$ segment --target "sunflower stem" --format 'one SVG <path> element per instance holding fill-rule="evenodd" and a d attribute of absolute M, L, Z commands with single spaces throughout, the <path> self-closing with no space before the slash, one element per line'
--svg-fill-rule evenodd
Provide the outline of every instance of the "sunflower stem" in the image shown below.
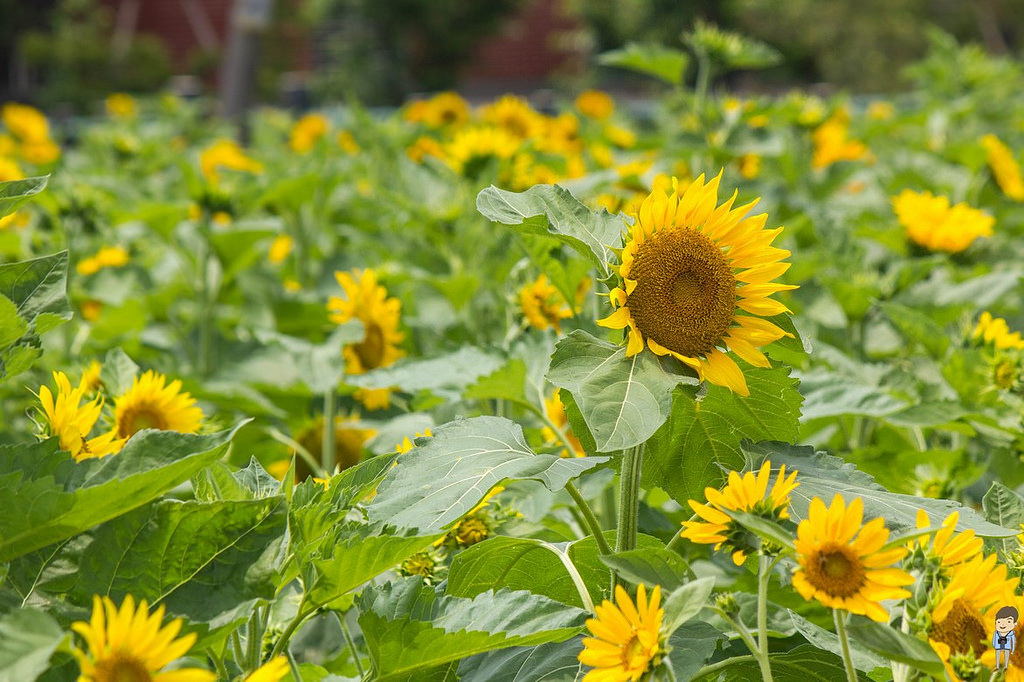
<path fill-rule="evenodd" d="M 767 593 L 771 575 L 771 569 L 774 564 L 771 558 L 761 553 L 759 557 L 758 592 L 758 609 L 757 616 L 759 660 L 765 661 L 762 667 L 762 673 L 766 682 L 771 682 L 772 676 L 768 659 L 767 607 L 768 603 Z"/>
<path fill-rule="evenodd" d="M 216 655 L 212 648 L 207 649 L 207 654 L 211 661 L 212 661 L 217 672 L 218 678 L 222 680 L 230 678 L 221 656 Z"/>
<path fill-rule="evenodd" d="M 704 678 L 720 671 L 723 669 L 735 664 L 744 663 L 757 660 L 757 657 L 750 655 L 743 655 L 727 658 L 720 661 L 703 666 L 695 675 L 694 679 Z"/>
<path fill-rule="evenodd" d="M 259 667 L 261 648 L 259 644 L 260 637 L 258 633 L 259 629 L 259 609 L 258 607 L 253 610 L 246 628 L 246 661 L 243 667 L 250 672 Z"/>
<path fill-rule="evenodd" d="M 857 682 L 857 673 L 853 664 L 846 626 L 846 613 L 837 609 L 833 609 L 833 613 L 837 634 L 839 636 L 846 675 L 848 682 Z"/>
<path fill-rule="evenodd" d="M 600 524 L 596 516 L 584 497 L 572 481 L 568 481 L 565 487 L 566 490 L 576 503 L 583 518 L 594 537 L 601 555 L 612 554 L 612 549 L 605 538 Z"/>
<path fill-rule="evenodd" d="M 291 637 L 295 632 L 305 621 L 309 616 L 316 612 L 316 608 L 303 611 L 301 603 L 294 618 L 288 624 L 285 629 L 279 637 L 272 650 L 268 660 L 272 660 L 282 654 L 282 650 L 286 650 Z"/>
<path fill-rule="evenodd" d="M 684 532 L 685 528 L 681 526 L 672 537 L 667 544 L 665 549 L 669 551 L 675 551 L 675 549 L 679 544 L 682 540 L 682 533 Z"/>
<path fill-rule="evenodd" d="M 337 396 L 333 388 L 324 393 L 324 422 L 321 455 L 321 466 L 324 477 L 329 477 L 335 466 L 335 416 L 337 409 Z"/>
<path fill-rule="evenodd" d="M 352 636 L 345 621 L 345 614 L 334 611 L 335 614 L 339 621 L 347 645 L 351 653 L 358 675 L 361 679 L 365 677 L 365 673 L 359 657 L 359 652 Z"/>
<path fill-rule="evenodd" d="M 620 487 L 617 531 L 615 551 L 618 553 L 635 549 L 636 545 L 639 504 L 639 493 L 644 443 L 625 450 L 622 459 L 622 464 L 620 476 Z"/>

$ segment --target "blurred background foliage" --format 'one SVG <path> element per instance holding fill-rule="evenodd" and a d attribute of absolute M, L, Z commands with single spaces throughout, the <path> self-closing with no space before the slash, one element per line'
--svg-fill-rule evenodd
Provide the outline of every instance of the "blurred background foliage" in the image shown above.
<path fill-rule="evenodd" d="M 759 40 L 777 49 L 784 59 L 776 68 L 754 74 L 741 72 L 729 76 L 729 84 L 741 90 L 774 91 L 817 83 L 853 92 L 896 92 L 907 85 L 903 67 L 920 59 L 940 42 L 925 28 L 937 29 L 961 43 L 973 43 L 992 55 L 1019 56 L 1024 44 L 1024 17 L 1019 0 L 755 0 L 619 0 L 615 2 L 569 0 L 276 0 L 273 27 L 263 40 L 258 81 L 263 100 L 275 102 L 292 71 L 303 71 L 300 86 L 320 102 L 355 97 L 368 104 L 397 105 L 410 94 L 459 87 L 481 44 L 522 28 L 515 19 L 533 3 L 548 3 L 573 26 L 548 40 L 575 54 L 564 73 L 556 73 L 558 85 L 650 86 L 646 81 L 631 82 L 621 73 L 593 65 L 595 55 L 634 42 L 682 47 L 681 36 L 700 19 Z M 151 92 L 166 88 L 172 75 L 187 73 L 212 88 L 220 58 L 216 51 L 196 49 L 183 64 L 175 64 L 166 46 L 155 35 L 137 34 L 128 41 L 118 40 L 114 30 L 114 0 L 0 0 L 0 98 L 21 98 L 49 107 L 62 103 L 80 111 L 112 91 Z M 308 62 L 297 68 L 295 55 L 302 50 Z"/>

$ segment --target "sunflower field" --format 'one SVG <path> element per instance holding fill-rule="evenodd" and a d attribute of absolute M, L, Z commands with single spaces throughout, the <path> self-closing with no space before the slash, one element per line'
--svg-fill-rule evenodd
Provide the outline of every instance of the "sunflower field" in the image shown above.
<path fill-rule="evenodd" d="M 60 132 L 40 111 L 19 103 L 3 104 L 0 154 L 0 680 L 81 680 L 86 682 L 339 680 L 509 682 L 1024 680 L 1024 647 L 997 653 L 996 613 L 1024 608 L 1024 249 L 1024 71 L 1021 64 L 937 37 L 927 58 L 907 69 L 908 90 L 892 99 L 791 95 L 740 98 L 712 87 L 717 74 L 772 62 L 768 48 L 702 26 L 684 51 L 633 45 L 603 60 L 666 81 L 662 97 L 641 102 L 584 90 L 541 110 L 514 94 L 473 105 L 450 91 L 383 113 L 350 106 L 295 116 L 272 108 L 255 112 L 247 145 L 196 101 L 111 95 L 104 115 Z M 695 88 L 680 85 L 688 54 L 699 69 Z"/>

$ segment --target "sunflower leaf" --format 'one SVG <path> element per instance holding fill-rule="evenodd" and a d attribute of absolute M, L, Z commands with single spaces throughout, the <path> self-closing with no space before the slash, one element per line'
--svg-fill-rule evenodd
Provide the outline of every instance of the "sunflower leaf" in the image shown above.
<path fill-rule="evenodd" d="M 501 367 L 501 360 L 496 356 L 472 346 L 466 346 L 454 352 L 430 358 L 400 360 L 391 366 L 375 369 L 359 375 L 349 375 L 344 380 L 350 385 L 373 389 L 394 388 L 411 393 L 427 390 L 440 394 L 450 393 L 455 397 L 459 391 L 476 381 L 479 377 L 488 375 Z"/>
<path fill-rule="evenodd" d="M 630 42 L 625 47 L 603 53 L 598 56 L 598 63 L 604 66 L 618 67 L 647 75 L 658 79 L 670 85 L 677 86 L 681 85 L 684 72 L 689 61 L 689 55 L 684 51 L 654 43 L 642 44 Z"/>
<path fill-rule="evenodd" d="M 619 576 L 634 584 L 643 583 L 649 586 L 660 584 L 665 591 L 671 591 L 685 584 L 691 573 L 688 563 L 676 552 L 659 547 L 646 547 L 599 557 L 603 563 L 616 571 Z"/>
<path fill-rule="evenodd" d="M 479 192 L 477 199 L 477 209 L 487 219 L 507 225 L 520 232 L 552 236 L 566 244 L 591 261 L 598 270 L 602 280 L 610 275 L 609 262 L 612 257 L 611 247 L 619 245 L 625 226 L 620 216 L 610 214 L 605 210 L 594 212 L 580 202 L 567 190 L 557 185 L 536 185 L 523 192 L 511 192 L 492 186 Z"/>
<path fill-rule="evenodd" d="M 476 655 L 465 659 L 460 663 L 458 671 L 461 682 L 524 682 L 529 679 L 547 682 L 576 682 L 583 674 L 578 655 L 583 648 L 581 636 L 561 642 L 546 643 L 532 647 L 511 647 Z"/>
<path fill-rule="evenodd" d="M 790 550 L 794 549 L 793 535 L 778 524 L 753 514 L 723 508 L 721 511 L 745 528 L 759 537 Z"/>
<path fill-rule="evenodd" d="M 1006 528 L 1020 528 L 1024 521 L 1024 498 L 998 481 L 994 481 L 983 498 L 982 503 L 986 520 Z M 1018 543 L 1012 536 L 997 541 L 1000 547 L 1005 554 L 1017 549 Z"/>
<path fill-rule="evenodd" d="M 672 388 L 681 383 L 697 384 L 695 379 L 668 371 L 669 364 L 650 353 L 642 352 L 631 357 L 626 357 L 626 348 L 602 341 L 578 329 L 559 341 L 552 356 L 548 380 L 571 393 L 594 440 L 598 452 L 615 452 L 646 442 L 668 418 L 672 404 Z"/>
<path fill-rule="evenodd" d="M 0 182 L 0 219 L 17 210 L 20 206 L 45 189 L 50 175 Z"/>
<path fill-rule="evenodd" d="M 842 659 L 837 655 L 823 651 L 812 645 L 801 645 L 783 653 L 772 653 L 769 658 L 775 682 L 832 682 L 847 679 Z M 730 665 L 728 669 L 729 679 L 744 680 L 760 679 L 761 675 L 756 660 L 745 660 Z M 720 672 L 694 678 L 696 682 L 713 682 L 719 678 Z M 857 680 L 864 682 L 870 682 L 870 678 L 862 672 L 858 672 Z"/>
<path fill-rule="evenodd" d="M 52 654 L 67 636 L 58 623 L 44 612 L 30 608 L 20 608 L 0 617 L 0 682 L 21 682 L 25 680 L 34 680 L 48 668 Z"/>
<path fill-rule="evenodd" d="M 483 593 L 470 600 L 446 596 L 416 579 L 408 579 L 365 590 L 358 599 L 359 621 L 374 667 L 373 679 L 385 682 L 407 679 L 412 674 L 473 655 L 511 646 L 525 646 L 566 640 L 580 631 L 587 612 L 527 592 L 503 590 Z"/>
<path fill-rule="evenodd" d="M 433 429 L 433 436 L 402 457 L 398 466 L 388 471 L 378 488 L 377 495 L 367 508 L 369 519 L 407 528 L 418 528 L 422 534 L 428 534 L 446 527 L 472 510 L 490 490 L 503 481 L 528 479 L 540 481 L 552 491 L 559 491 L 570 479 L 608 460 L 600 457 L 564 458 L 554 455 L 537 455 L 528 447 L 520 425 L 499 417 L 483 416 L 470 419 L 458 419 Z"/>
<path fill-rule="evenodd" d="M 851 639 L 870 651 L 890 661 L 908 664 L 927 674 L 941 679 L 945 674 L 943 662 L 928 643 L 911 635 L 902 632 L 891 626 L 874 622 L 861 616 L 853 616 L 847 626 Z"/>
<path fill-rule="evenodd" d="M 696 616 L 705 606 L 714 588 L 715 581 L 713 577 L 708 577 L 694 580 L 673 590 L 665 597 L 664 604 L 665 613 L 663 627 L 664 631 L 671 634 L 689 620 Z"/>
<path fill-rule="evenodd" d="M 790 440 L 796 438 L 802 399 L 787 368 L 781 367 L 765 370 L 742 365 L 750 393 L 749 397 L 741 397 L 720 386 L 708 385 L 706 395 L 698 401 L 684 389 L 675 391 L 670 419 L 647 442 L 642 476 L 644 486 L 660 486 L 679 503 L 685 505 L 689 499 L 704 501 L 704 487 L 718 487 L 724 482 L 729 470 L 740 470 L 745 463 L 740 445 L 741 439 Z"/>

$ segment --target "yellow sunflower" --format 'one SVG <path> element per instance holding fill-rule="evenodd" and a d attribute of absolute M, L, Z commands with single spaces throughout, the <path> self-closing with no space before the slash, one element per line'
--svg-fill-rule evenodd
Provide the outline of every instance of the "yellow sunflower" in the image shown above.
<path fill-rule="evenodd" d="M 948 583 L 940 587 L 931 612 L 931 625 L 927 633 L 930 644 L 947 666 L 947 671 L 957 680 L 951 661 L 955 656 L 969 654 L 981 657 L 991 639 L 985 635 L 989 630 L 989 623 L 994 623 L 994 610 L 1013 601 L 1017 580 L 1007 577 L 1006 565 L 998 564 L 996 555 L 978 555 L 969 561 L 958 565 L 952 569 Z"/>
<path fill-rule="evenodd" d="M 525 99 L 514 95 L 507 94 L 481 109 L 481 119 L 502 129 L 518 140 L 528 139 L 534 137 L 544 125 L 543 116 L 533 109 Z"/>
<path fill-rule="evenodd" d="M 59 437 L 61 449 L 71 453 L 76 461 L 92 458 L 99 458 L 118 452 L 125 442 L 113 431 L 102 434 L 91 439 L 87 438 L 101 415 L 103 400 L 99 396 L 84 405 L 81 404 L 87 388 L 84 384 L 72 390 L 68 377 L 62 372 L 56 371 L 53 374 L 57 387 L 56 397 L 45 384 L 39 391 L 39 399 L 50 427 L 50 435 Z"/>
<path fill-rule="evenodd" d="M 877 518 L 862 526 L 863 502 L 859 497 L 847 506 L 842 496 L 837 493 L 828 509 L 819 497 L 812 500 L 807 518 L 800 522 L 795 544 L 799 566 L 793 576 L 793 585 L 806 600 L 815 599 L 826 606 L 868 616 L 877 622 L 888 622 L 888 613 L 880 602 L 892 599 L 902 599 L 912 595 L 902 587 L 914 583 L 914 577 L 902 569 L 892 566 L 907 554 L 907 547 L 883 548 L 890 536 L 882 518 Z"/>
<path fill-rule="evenodd" d="M 560 454 L 561 457 L 582 457 L 586 456 L 585 450 L 579 440 L 571 431 L 564 405 L 561 400 L 559 391 L 556 387 L 550 398 L 545 398 L 545 413 L 552 422 L 561 429 L 569 443 L 568 444 L 572 449 L 563 448 Z M 542 432 L 546 442 L 552 443 L 558 440 L 556 433 L 549 427 L 543 427 Z"/>
<path fill-rule="evenodd" d="M 245 682 L 279 682 L 289 673 L 290 669 L 286 656 L 278 656 L 262 666 L 245 678 Z"/>
<path fill-rule="evenodd" d="M 273 264 L 279 264 L 285 260 L 291 252 L 293 247 L 293 240 L 289 235 L 281 234 L 276 236 L 269 247 L 268 256 L 269 262 Z"/>
<path fill-rule="evenodd" d="M 948 568 L 968 561 L 981 554 L 983 543 L 982 538 L 976 536 L 973 530 L 969 529 L 960 533 L 954 533 L 959 517 L 959 512 L 952 512 L 942 521 L 942 529 L 920 539 L 915 543 L 911 543 L 911 549 L 915 545 L 923 550 L 927 557 L 938 560 L 943 568 Z M 923 509 L 919 509 L 917 513 L 916 524 L 919 529 L 927 528 L 932 525 L 927 513 Z"/>
<path fill-rule="evenodd" d="M 221 139 L 212 144 L 200 153 L 200 166 L 202 174 L 210 181 L 215 183 L 219 178 L 219 172 L 223 169 L 259 174 L 263 172 L 263 164 L 245 155 L 244 151 L 236 142 L 226 139 Z"/>
<path fill-rule="evenodd" d="M 115 400 L 115 428 L 119 437 L 126 439 L 142 429 L 153 429 L 173 431 L 181 433 L 197 433 L 204 415 L 190 394 L 181 392 L 181 380 L 175 380 L 167 384 L 165 375 L 148 370 L 141 376 L 136 376 L 130 389 Z"/>
<path fill-rule="evenodd" d="M 128 120 L 135 118 L 138 113 L 138 107 L 134 98 L 128 94 L 122 93 L 113 93 L 106 98 L 105 104 L 105 108 L 108 115 L 114 118 Z"/>
<path fill-rule="evenodd" d="M 196 668 L 181 668 L 161 673 L 164 667 L 187 654 L 198 637 L 193 633 L 174 639 L 182 627 L 182 619 L 176 619 L 161 628 L 164 611 L 163 604 L 151 615 L 143 599 L 136 610 L 132 595 L 127 595 L 119 610 L 108 597 L 95 596 L 91 620 L 72 623 L 72 629 L 85 639 L 87 650 L 74 648 L 73 653 L 81 668 L 80 682 L 123 682 L 127 681 L 174 682 L 212 682 L 217 678 L 214 673 Z"/>
<path fill-rule="evenodd" d="M 335 431 L 334 464 L 339 472 L 360 463 L 365 443 L 378 433 L 375 429 L 365 427 L 357 416 L 335 417 Z M 316 459 L 320 458 L 323 446 L 324 420 L 322 414 L 296 435 L 297 442 Z M 300 457 L 296 461 L 296 481 L 304 480 L 313 473 L 305 459 Z"/>
<path fill-rule="evenodd" d="M 79 274 L 84 275 L 91 275 L 107 267 L 122 267 L 128 263 L 129 257 L 128 251 L 119 245 L 112 247 L 103 247 L 93 256 L 85 258 L 78 263 L 76 267 Z"/>
<path fill-rule="evenodd" d="M 407 436 L 405 436 L 402 442 L 396 445 L 395 449 L 398 454 L 404 454 L 412 450 L 414 446 L 413 438 L 412 440 Z M 415 438 L 426 437 L 434 437 L 430 429 L 431 428 L 426 428 L 422 434 L 418 432 L 415 434 Z"/>
<path fill-rule="evenodd" d="M 468 104 L 465 99 L 455 92 L 448 91 L 439 93 L 426 102 L 421 113 L 421 119 L 423 123 L 432 128 L 440 128 L 448 126 L 458 126 L 468 122 L 470 113 Z"/>
<path fill-rule="evenodd" d="M 994 135 L 989 134 L 982 137 L 982 144 L 986 151 L 988 164 L 997 183 L 1006 196 L 1016 201 L 1024 201 L 1024 181 L 1020 167 L 1009 148 Z"/>
<path fill-rule="evenodd" d="M 648 598 L 644 585 L 640 584 L 637 589 L 636 604 L 620 584 L 615 589 L 616 603 L 606 600 L 600 605 L 595 607 L 595 617 L 586 621 L 587 627 L 594 636 L 583 638 L 583 648 L 578 655 L 578 661 L 594 668 L 585 675 L 582 682 L 637 682 L 649 671 L 658 666 L 665 651 L 661 628 L 664 611 L 660 606 L 660 586 L 656 585 Z"/>
<path fill-rule="evenodd" d="M 816 129 L 812 134 L 812 140 L 814 144 L 814 155 L 812 161 L 812 168 L 819 169 L 825 168 L 837 162 L 862 160 L 870 156 L 867 147 L 859 141 L 848 139 L 848 132 L 849 116 L 844 110 L 840 110 Z"/>
<path fill-rule="evenodd" d="M 85 396 L 97 392 L 99 388 L 104 385 L 101 378 L 102 366 L 97 360 L 93 360 L 83 372 L 78 388 Z"/>
<path fill-rule="evenodd" d="M 561 320 L 571 317 L 573 312 L 555 286 L 550 283 L 545 274 L 540 274 L 537 279 L 523 287 L 519 292 L 519 299 L 520 305 L 527 322 L 536 329 L 542 330 L 553 328 L 556 332 L 561 333 Z"/>
<path fill-rule="evenodd" d="M 331 296 L 327 304 L 331 320 L 340 324 L 356 319 L 361 321 L 365 329 L 363 341 L 348 345 L 343 350 L 347 373 L 354 375 L 362 374 L 370 370 L 391 365 L 405 353 L 397 346 L 405 337 L 398 329 L 402 302 L 395 298 L 388 298 L 386 289 L 378 284 L 375 272 L 370 269 L 335 273 L 336 279 L 344 291 L 345 297 Z M 360 389 L 355 396 L 369 409 L 388 407 L 390 393 L 389 389 Z"/>
<path fill-rule="evenodd" d="M 443 159 L 454 171 L 468 177 L 478 174 L 483 166 L 492 159 L 505 160 L 512 158 L 518 150 L 521 144 L 520 140 L 508 132 L 500 128 L 488 127 L 471 127 L 458 131 L 452 140 L 443 147 Z"/>
<path fill-rule="evenodd" d="M 764 230 L 767 214 L 745 217 L 756 202 L 732 209 L 737 193 L 716 208 L 720 174 L 705 184 L 703 174 L 687 187 L 681 188 L 673 177 L 671 194 L 655 189 L 642 203 L 622 252 L 618 270 L 623 282 L 608 294 L 617 311 L 597 324 L 614 329 L 628 329 L 627 357 L 642 352 L 645 343 L 655 355 L 672 355 L 696 371 L 699 377 L 745 396 L 749 393 L 741 368 L 720 348 L 726 347 L 757 368 L 771 365 L 758 348 L 789 334 L 762 317 L 789 312 L 785 305 L 768 297 L 774 293 L 798 287 L 772 282 L 791 266 L 783 261 L 791 252 L 770 245 L 784 228 Z"/>
<path fill-rule="evenodd" d="M 291 131 L 289 145 L 293 152 L 302 154 L 307 153 L 313 149 L 318 141 L 326 134 L 330 126 L 329 122 L 324 115 L 317 113 L 311 113 L 303 116 L 295 123 Z"/>
<path fill-rule="evenodd" d="M 706 505 L 693 500 L 688 501 L 691 508 L 704 521 L 684 521 L 682 537 L 700 544 L 713 544 L 716 551 L 724 545 L 728 546 L 735 564 L 740 566 L 744 563 L 748 549 L 746 541 L 746 531 L 735 523 L 723 510 L 748 512 L 774 521 L 789 518 L 788 509 L 791 492 L 800 484 L 795 480 L 798 472 L 792 471 L 787 478 L 785 465 L 781 465 L 770 493 L 768 487 L 772 467 L 770 460 L 766 460 L 758 472 L 748 471 L 741 477 L 737 471 L 730 472 L 726 486 L 721 490 L 709 487 L 705 489 Z"/>
<path fill-rule="evenodd" d="M 993 317 L 990 312 L 984 311 L 981 315 L 972 335 L 972 339 L 980 339 L 987 344 L 992 344 L 997 350 L 1018 349 L 1024 349 L 1024 340 L 1019 332 L 1010 332 L 1006 319 Z"/>
<path fill-rule="evenodd" d="M 609 118 L 614 112 L 615 104 L 611 96 L 604 92 L 595 90 L 586 90 L 577 96 L 574 103 L 576 108 L 582 115 L 599 120 L 603 120 Z"/>
<path fill-rule="evenodd" d="M 0 116 L 7 130 L 22 141 L 42 143 L 49 140 L 49 130 L 47 118 L 37 109 L 31 106 L 13 102 L 5 103 L 0 112 Z"/>
<path fill-rule="evenodd" d="M 908 237 L 917 244 L 933 251 L 942 251 L 953 253 L 963 251 L 978 238 L 991 236 L 993 232 L 994 218 L 963 203 L 952 205 L 947 197 L 933 195 L 929 192 L 920 193 L 905 189 L 892 202 L 900 224 L 906 229 Z"/>

